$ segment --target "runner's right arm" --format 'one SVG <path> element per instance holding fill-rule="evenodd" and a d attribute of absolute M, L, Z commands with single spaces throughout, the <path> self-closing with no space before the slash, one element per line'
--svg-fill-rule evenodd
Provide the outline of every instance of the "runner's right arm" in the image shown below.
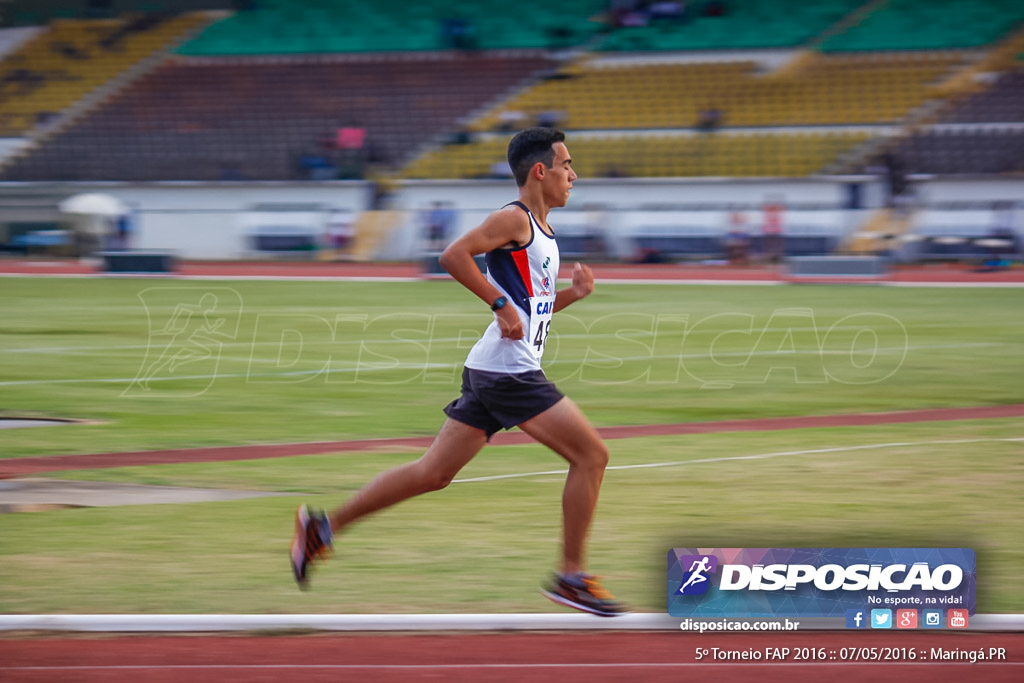
<path fill-rule="evenodd" d="M 514 207 L 494 212 L 478 226 L 453 241 L 440 255 L 439 263 L 457 281 L 490 306 L 502 294 L 481 272 L 473 257 L 493 250 L 527 243 L 532 235 L 528 215 Z M 495 312 L 503 337 L 515 340 L 523 338 L 524 333 L 523 324 L 513 304 L 509 304 Z"/>

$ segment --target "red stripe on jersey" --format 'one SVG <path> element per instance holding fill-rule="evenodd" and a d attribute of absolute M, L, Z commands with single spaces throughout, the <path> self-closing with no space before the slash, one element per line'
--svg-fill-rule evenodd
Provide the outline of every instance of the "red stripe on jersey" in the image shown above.
<path fill-rule="evenodd" d="M 531 272 L 529 262 L 529 256 L 526 249 L 520 249 L 512 252 L 512 255 L 524 284 L 530 297 L 534 297 Z"/>

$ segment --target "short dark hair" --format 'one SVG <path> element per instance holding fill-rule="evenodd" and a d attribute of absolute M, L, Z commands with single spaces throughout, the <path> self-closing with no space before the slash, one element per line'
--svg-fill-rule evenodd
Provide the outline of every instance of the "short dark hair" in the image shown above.
<path fill-rule="evenodd" d="M 554 160 L 553 144 L 565 141 L 565 134 L 560 130 L 543 127 L 534 127 L 522 131 L 516 134 L 509 143 L 507 154 L 508 162 L 518 186 L 525 186 L 531 168 L 538 162 L 543 162 L 548 169 L 552 167 Z"/>

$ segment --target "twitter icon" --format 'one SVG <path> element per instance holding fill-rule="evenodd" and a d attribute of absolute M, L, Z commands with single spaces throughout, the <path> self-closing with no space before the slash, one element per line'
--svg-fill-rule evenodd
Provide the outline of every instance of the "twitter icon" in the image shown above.
<path fill-rule="evenodd" d="M 871 618 L 871 627 L 875 629 L 892 629 L 892 610 L 888 609 L 872 609 L 870 614 Z"/>

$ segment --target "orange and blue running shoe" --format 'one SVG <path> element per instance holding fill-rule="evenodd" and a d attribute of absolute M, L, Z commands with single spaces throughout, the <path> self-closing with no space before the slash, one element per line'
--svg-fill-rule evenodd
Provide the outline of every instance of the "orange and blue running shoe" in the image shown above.
<path fill-rule="evenodd" d="M 556 573 L 549 583 L 541 588 L 541 593 L 546 597 L 556 603 L 579 610 L 606 617 L 618 616 L 630 612 L 627 608 L 616 600 L 612 594 L 604 588 L 596 577 L 584 573 L 580 573 L 567 577 Z"/>
<path fill-rule="evenodd" d="M 290 550 L 291 564 L 295 579 L 299 587 L 304 590 L 308 588 L 308 569 L 313 562 L 323 558 L 333 547 L 333 535 L 328 518 L 323 511 L 312 511 L 304 504 L 297 509 L 294 534 Z"/>

